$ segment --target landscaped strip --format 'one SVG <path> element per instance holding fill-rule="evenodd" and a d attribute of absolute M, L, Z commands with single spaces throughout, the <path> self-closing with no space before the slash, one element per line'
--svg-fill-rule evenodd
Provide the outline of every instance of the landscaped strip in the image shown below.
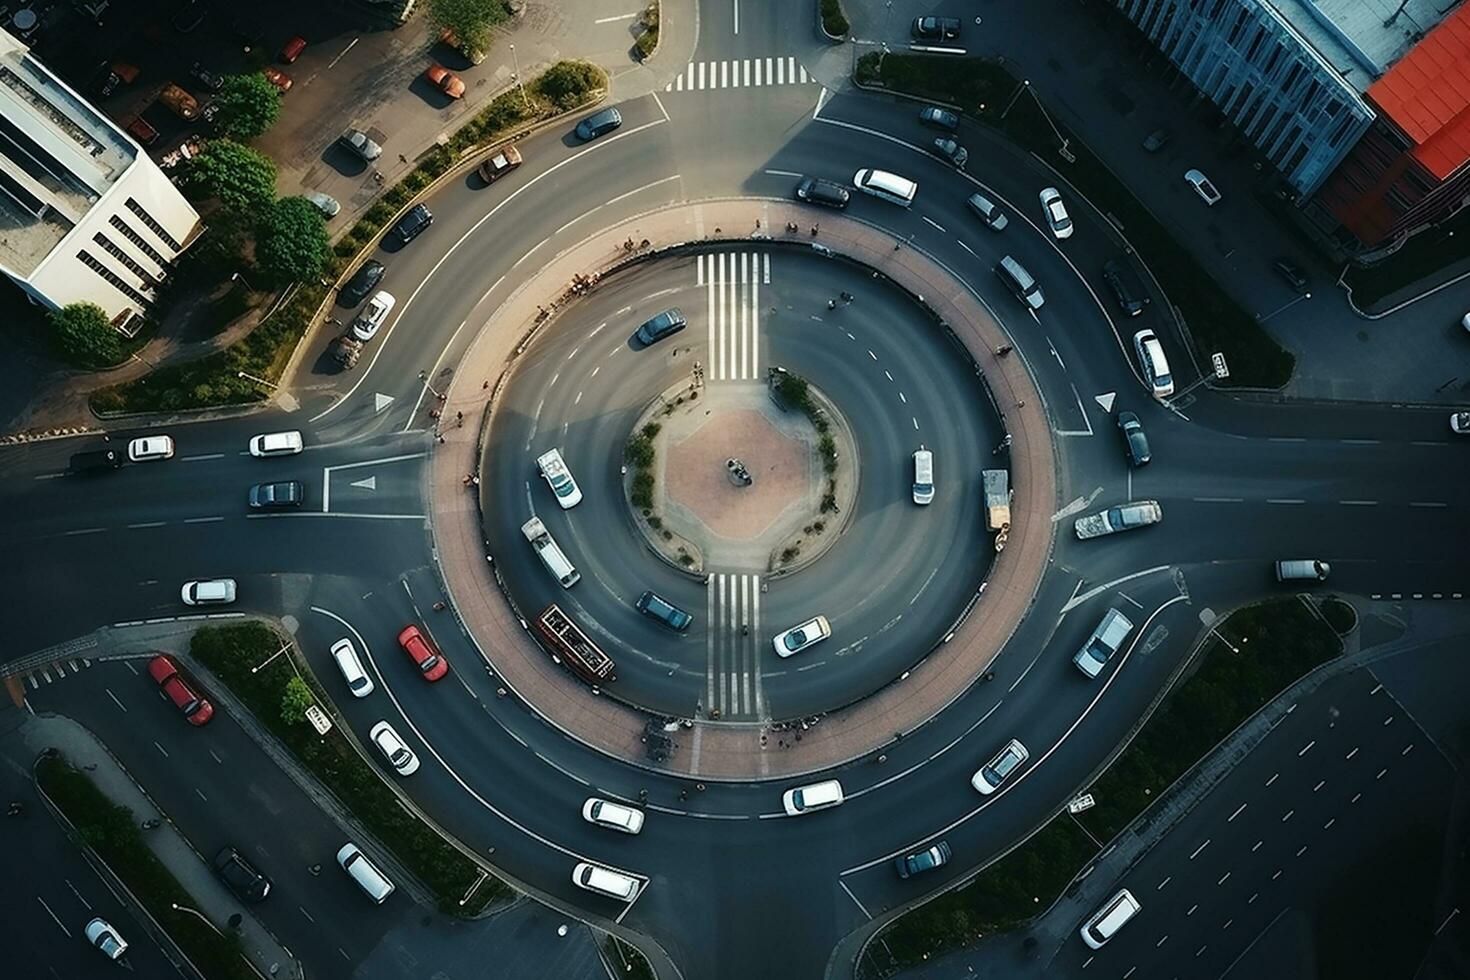
<path fill-rule="evenodd" d="M 85 774 L 75 769 L 59 751 L 45 754 L 36 765 L 35 773 L 39 789 L 70 821 L 82 837 L 206 977 L 222 980 L 259 980 L 259 975 L 243 956 L 240 937 L 232 931 L 220 932 L 190 912 L 177 911 L 175 905 L 193 910 L 198 904 L 148 847 L 132 810 L 109 800 Z"/>
<path fill-rule="evenodd" d="M 470 918 L 494 901 L 513 896 L 512 889 L 494 875 L 483 881 L 463 907 L 459 903 L 481 877 L 481 868 L 433 828 L 403 807 L 398 797 L 337 726 L 321 737 L 308 722 L 286 720 L 300 716 L 293 698 L 304 676 L 318 703 L 330 703 L 309 674 L 299 675 L 290 651 L 253 670 L 290 642 L 262 623 L 202 628 L 191 639 L 191 655 L 212 671 L 303 764 L 397 859 L 436 893 L 441 911 Z"/>
<path fill-rule="evenodd" d="M 277 383 L 331 288 L 315 280 L 303 283 L 286 304 L 237 343 L 199 360 L 160 369 L 136 381 L 100 389 L 91 396 L 91 407 L 100 414 L 174 411 L 259 402 L 272 392 L 249 376 Z M 564 61 L 552 66 L 522 90 L 512 86 L 427 156 L 406 177 L 386 193 L 334 247 L 334 257 L 325 274 L 334 283 L 413 197 L 467 156 L 534 124 L 590 103 L 606 90 L 608 78 L 600 68 L 581 61 Z"/>
<path fill-rule="evenodd" d="M 854 78 L 859 82 L 959 106 L 968 116 L 997 129 L 1064 175 L 1068 182 L 1119 225 L 1143 261 L 1160 281 L 1185 323 L 1198 359 L 1206 364 L 1214 352 L 1224 353 L 1230 374 L 1219 386 L 1282 388 L 1291 378 L 1296 358 L 1275 342 L 1254 318 L 1217 284 L 1204 268 L 1091 151 L 1043 109 L 1034 92 L 998 62 L 989 59 L 871 53 L 859 59 Z M 1060 155 L 1063 145 L 1075 162 Z"/>
<path fill-rule="evenodd" d="M 1017 928 L 1050 907 L 1099 850 L 1087 834 L 1104 843 L 1118 835 L 1232 731 L 1299 678 L 1342 653 L 1341 639 L 1303 597 L 1291 596 L 1243 608 L 1226 619 L 1206 640 L 1188 677 L 1169 694 L 1128 747 L 1087 791 L 1097 804 L 1076 817 L 1063 811 L 1023 844 L 985 869 L 973 882 L 942 895 L 889 923 L 868 946 L 856 974 L 863 980 L 886 977 L 946 951 L 973 943 L 988 934 Z"/>

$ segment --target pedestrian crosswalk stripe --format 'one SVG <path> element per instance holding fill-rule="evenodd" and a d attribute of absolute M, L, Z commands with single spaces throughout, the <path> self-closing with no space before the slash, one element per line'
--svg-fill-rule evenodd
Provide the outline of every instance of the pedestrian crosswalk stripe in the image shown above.
<path fill-rule="evenodd" d="M 685 71 L 665 86 L 665 91 L 686 91 L 812 83 L 816 81 L 796 60 L 794 56 L 688 63 Z"/>
<path fill-rule="evenodd" d="M 720 718 L 763 718 L 766 714 L 760 666 L 761 649 L 760 594 L 759 575 L 718 573 L 708 576 L 708 658 L 705 702 L 712 713 L 717 711 Z"/>
<path fill-rule="evenodd" d="M 708 334 L 709 380 L 757 380 L 760 376 L 759 331 L 761 285 L 770 283 L 770 257 L 768 253 L 735 252 L 719 252 L 698 255 L 696 266 L 696 285 L 705 288 Z"/>

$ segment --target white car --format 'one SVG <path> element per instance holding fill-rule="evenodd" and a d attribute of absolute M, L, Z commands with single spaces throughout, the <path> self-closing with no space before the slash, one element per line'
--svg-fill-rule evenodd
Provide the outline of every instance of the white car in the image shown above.
<path fill-rule="evenodd" d="M 140 462 L 171 458 L 175 453 L 175 445 L 173 439 L 166 435 L 136 438 L 129 443 L 127 452 L 129 459 L 133 462 Z"/>
<path fill-rule="evenodd" d="M 190 581 L 184 584 L 181 591 L 181 598 L 184 603 L 191 606 L 233 603 L 236 599 L 237 589 L 235 579 L 223 579 Z"/>
<path fill-rule="evenodd" d="M 1449 419 L 1450 429 L 1457 434 L 1466 435 L 1470 435 L 1470 411 L 1458 411 L 1451 414 Z"/>
<path fill-rule="evenodd" d="M 595 825 L 607 827 L 629 834 L 640 834 L 646 816 L 641 810 L 613 802 L 596 798 L 590 798 L 585 801 L 582 811 L 583 819 Z"/>
<path fill-rule="evenodd" d="M 1174 393 L 1174 385 L 1168 363 L 1162 345 L 1157 336 L 1152 330 L 1146 329 L 1134 334 L 1135 351 L 1139 361 L 1140 368 L 1155 397 L 1161 400 L 1170 396 Z"/>
<path fill-rule="evenodd" d="M 844 802 L 845 797 L 840 782 L 834 779 L 792 789 L 785 792 L 782 797 L 783 807 L 788 816 L 797 816 L 817 810 L 835 807 Z"/>
<path fill-rule="evenodd" d="M 1163 515 L 1158 501 L 1144 500 L 1111 507 L 1101 512 L 1076 519 L 1074 527 L 1077 538 L 1085 540 L 1158 523 Z"/>
<path fill-rule="evenodd" d="M 358 698 L 369 696 L 374 690 L 373 682 L 364 669 L 351 639 L 345 637 L 333 643 L 330 649 L 332 657 L 353 695 Z"/>
<path fill-rule="evenodd" d="M 123 957 L 129 948 L 128 944 L 106 920 L 97 917 L 90 920 L 84 928 L 84 933 L 89 942 L 97 948 L 110 960 L 117 961 Z"/>
<path fill-rule="evenodd" d="M 250 440 L 249 449 L 252 456 L 259 458 L 299 454 L 305 448 L 301 431 L 291 431 L 256 435 Z"/>
<path fill-rule="evenodd" d="M 811 620 L 780 633 L 773 639 L 773 645 L 777 655 L 784 658 L 792 656 L 825 639 L 831 635 L 831 626 L 824 616 L 818 616 Z"/>
<path fill-rule="evenodd" d="M 352 324 L 352 333 L 359 340 L 365 342 L 372 340 L 378 331 L 385 323 L 396 302 L 395 298 L 386 291 L 378 291 Z"/>
<path fill-rule="evenodd" d="M 1029 752 L 1019 740 L 1013 738 L 993 759 L 974 774 L 971 781 L 972 787 L 983 795 L 988 795 L 994 792 L 1006 778 L 1007 778 L 1029 758 Z"/>
<path fill-rule="evenodd" d="M 1059 240 L 1069 238 L 1073 233 L 1073 224 L 1062 201 L 1059 191 L 1053 187 L 1049 187 L 1042 190 L 1039 195 L 1044 214 L 1054 236 Z"/>
<path fill-rule="evenodd" d="M 582 494 L 558 450 L 552 449 L 537 458 L 538 469 L 554 493 L 560 507 L 565 510 L 574 506 L 582 500 Z"/>
<path fill-rule="evenodd" d="M 572 875 L 572 882 L 579 887 L 630 903 L 637 895 L 640 888 L 639 879 L 625 873 L 588 862 L 579 862 L 574 868 Z"/>
<path fill-rule="evenodd" d="M 420 764 L 416 756 L 401 739 L 387 720 L 377 722 L 370 730 L 370 739 L 400 775 L 407 776 L 417 771 Z"/>
<path fill-rule="evenodd" d="M 1189 169 L 1183 177 L 1207 205 L 1212 206 L 1220 201 L 1222 196 L 1219 191 L 1199 169 Z"/>

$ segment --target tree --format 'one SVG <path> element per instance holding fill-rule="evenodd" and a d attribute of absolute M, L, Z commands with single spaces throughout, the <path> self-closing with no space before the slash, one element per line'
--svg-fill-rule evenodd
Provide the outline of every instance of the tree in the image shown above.
<path fill-rule="evenodd" d="M 308 685 L 298 676 L 293 676 L 287 681 L 281 700 L 281 718 L 288 725 L 298 724 L 304 720 L 307 708 L 314 704 L 314 698 Z"/>
<path fill-rule="evenodd" d="M 186 189 L 199 198 L 216 198 L 225 210 L 245 215 L 262 215 L 275 198 L 276 167 L 272 161 L 255 150 L 230 140 L 217 140 L 207 145 L 202 152 L 191 160 L 186 175 Z"/>
<path fill-rule="evenodd" d="M 216 122 L 221 132 L 230 139 L 247 140 L 263 134 L 275 123 L 280 113 L 281 93 L 261 72 L 227 76 L 215 100 L 219 113 Z"/>
<path fill-rule="evenodd" d="M 275 201 L 257 231 L 255 256 L 257 264 L 271 280 L 282 284 L 295 280 L 312 278 L 319 275 L 332 254 L 323 215 L 311 202 L 301 197 L 289 197 Z"/>
<path fill-rule="evenodd" d="M 463 48 L 484 51 L 489 47 L 490 29 L 507 18 L 508 13 L 504 0 L 429 0 L 429 17 L 439 27 L 453 32 Z"/>
<path fill-rule="evenodd" d="M 84 366 L 104 366 L 116 363 L 121 357 L 121 342 L 105 311 L 94 303 L 76 302 L 49 313 L 48 318 L 57 348 L 66 359 Z"/>

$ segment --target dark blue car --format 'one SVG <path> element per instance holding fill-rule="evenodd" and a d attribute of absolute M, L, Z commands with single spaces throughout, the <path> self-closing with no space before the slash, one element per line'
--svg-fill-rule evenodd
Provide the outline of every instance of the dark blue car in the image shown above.
<path fill-rule="evenodd" d="M 622 123 L 622 118 L 617 108 L 606 108 L 582 120 L 575 129 L 576 137 L 585 142 L 598 138 L 618 128 Z"/>

